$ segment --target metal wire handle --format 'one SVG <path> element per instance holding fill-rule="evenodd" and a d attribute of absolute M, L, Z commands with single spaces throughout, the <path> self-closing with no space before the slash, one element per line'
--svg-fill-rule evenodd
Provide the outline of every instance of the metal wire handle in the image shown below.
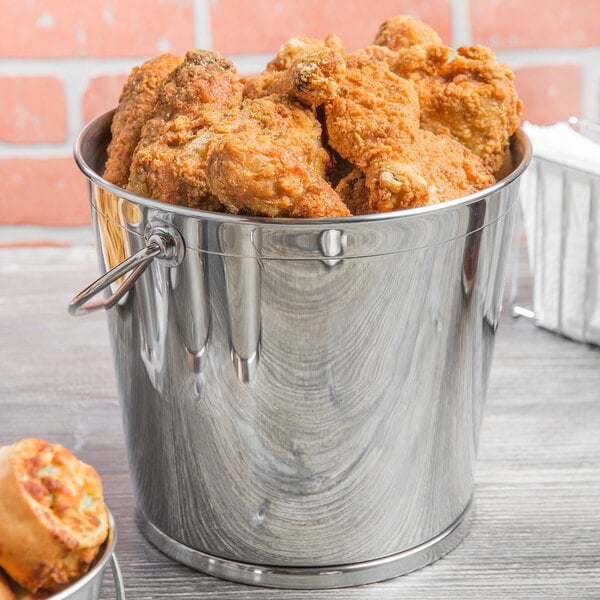
<path fill-rule="evenodd" d="M 114 582 L 117 600 L 124 600 L 126 599 L 123 579 L 121 571 L 116 555 L 112 554 L 110 561 L 110 564 Z"/>
<path fill-rule="evenodd" d="M 75 316 L 81 316 L 102 308 L 107 310 L 113 307 L 133 285 L 148 267 L 154 258 L 165 259 L 171 261 L 176 260 L 180 254 L 181 241 L 179 236 L 175 236 L 172 232 L 164 228 L 154 228 L 147 239 L 146 246 L 104 274 L 74 297 L 68 307 L 68 312 Z M 96 299 L 97 296 L 126 273 L 128 274 L 119 287 L 108 297 Z"/>

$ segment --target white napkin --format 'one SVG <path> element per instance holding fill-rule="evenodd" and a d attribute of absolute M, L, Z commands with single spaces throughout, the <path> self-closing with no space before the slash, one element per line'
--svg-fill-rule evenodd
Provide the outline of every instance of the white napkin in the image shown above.
<path fill-rule="evenodd" d="M 523 129 L 530 139 L 533 147 L 534 156 L 557 162 L 578 170 L 583 170 L 593 174 L 600 175 L 600 143 L 578 131 L 568 121 L 562 121 L 548 126 L 538 126 L 525 121 Z M 596 135 L 600 136 L 600 124 L 597 124 Z M 581 129 L 585 132 L 585 126 Z M 589 135 L 594 135 L 591 131 Z"/>
<path fill-rule="evenodd" d="M 523 127 L 532 142 L 534 161 L 522 180 L 520 197 L 528 243 L 529 262 L 533 273 L 534 287 L 533 306 L 536 322 L 541 326 L 577 340 L 600 344 L 600 144 L 575 130 L 567 121 L 548 126 L 537 126 L 526 122 Z"/>

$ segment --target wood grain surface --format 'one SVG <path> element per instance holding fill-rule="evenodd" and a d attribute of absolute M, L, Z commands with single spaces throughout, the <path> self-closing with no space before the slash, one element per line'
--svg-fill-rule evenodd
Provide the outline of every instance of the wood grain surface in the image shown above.
<path fill-rule="evenodd" d="M 133 502 L 107 328 L 102 312 L 77 319 L 66 314 L 69 299 L 98 275 L 94 249 L 78 246 L 70 248 L 0 249 L 0 444 L 9 444 L 21 438 L 35 436 L 61 443 L 98 469 L 104 481 L 106 500 L 116 519 L 118 530 L 117 554 L 123 573 L 128 599 L 176 598 L 251 599 L 439 599 L 536 598 L 565 599 L 600 598 L 600 349 L 563 339 L 522 319 L 515 320 L 504 314 L 498 334 L 476 472 L 476 510 L 467 539 L 444 559 L 417 572 L 386 582 L 360 587 L 326 591 L 269 590 L 225 582 L 197 573 L 165 557 L 140 535 L 133 520 Z M 116 598 L 109 572 L 105 574 L 102 599 Z"/>

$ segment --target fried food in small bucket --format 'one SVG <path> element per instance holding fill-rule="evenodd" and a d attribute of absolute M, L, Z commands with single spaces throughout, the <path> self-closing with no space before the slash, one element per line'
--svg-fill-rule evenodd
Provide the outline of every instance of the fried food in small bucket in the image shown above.
<path fill-rule="evenodd" d="M 112 139 L 107 151 L 108 155 L 104 175 L 105 179 L 121 187 L 125 187 L 129 179 L 129 173 L 132 156 L 141 136 L 142 127 L 152 114 L 155 102 L 157 89 L 161 81 L 181 62 L 180 58 L 170 54 L 163 54 L 133 69 L 120 97 L 118 108 L 113 118 L 112 127 Z"/>
<path fill-rule="evenodd" d="M 483 46 L 459 47 L 456 51 L 442 43 L 433 30 L 414 20 L 404 17 L 389 20 L 383 25 L 374 42 L 396 52 L 386 57 L 393 72 L 414 82 L 418 93 L 421 112 L 421 127 L 436 133 L 444 133 L 456 139 L 481 158 L 484 164 L 494 173 L 500 170 L 511 137 L 519 125 L 522 107 L 514 85 L 514 74 L 507 66 L 499 63 L 490 49 Z"/>
<path fill-rule="evenodd" d="M 469 195 L 493 184 L 507 154 L 510 138 L 518 127 L 522 106 L 515 91 L 512 71 L 498 63 L 490 49 L 479 46 L 451 50 L 431 27 L 406 15 L 386 19 L 377 32 L 374 44 L 349 54 L 335 35 L 321 40 L 298 36 L 287 41 L 261 74 L 240 78 L 231 62 L 214 51 L 191 50 L 158 83 L 154 74 L 175 58 L 157 60 L 156 66 L 146 62 L 145 94 L 136 102 L 133 81 L 144 74 L 134 72 L 123 94 L 113 122 L 113 143 L 109 146 L 106 178 L 142 196 L 194 208 L 273 217 L 334 217 L 400 210 L 435 204 Z M 116 162 L 129 172 L 127 178 L 114 175 Z M 137 134 L 137 146 L 129 151 Z"/>
<path fill-rule="evenodd" d="M 109 528 L 108 515 L 103 499 L 102 483 L 98 474 L 91 466 L 80 461 L 64 447 L 34 438 L 22 440 L 10 446 L 0 446 L 0 567 L 13 579 L 23 587 L 34 593 L 40 590 L 57 591 L 87 572 L 107 537 Z"/>

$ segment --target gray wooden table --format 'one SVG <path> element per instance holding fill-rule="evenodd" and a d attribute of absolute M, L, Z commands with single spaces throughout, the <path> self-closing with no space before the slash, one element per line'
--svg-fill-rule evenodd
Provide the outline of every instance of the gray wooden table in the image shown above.
<path fill-rule="evenodd" d="M 143 599 L 173 598 L 342 599 L 600 598 L 600 349 L 569 341 L 505 314 L 498 333 L 476 476 L 476 511 L 467 540 L 445 558 L 417 572 L 384 583 L 330 591 L 290 591 L 255 588 L 221 581 L 191 570 L 162 555 L 139 534 L 134 523 L 133 504 L 109 342 L 103 313 L 75 319 L 65 311 L 70 298 L 98 275 L 94 249 L 82 246 L 63 249 L 2 249 L 0 253 L 0 444 L 9 444 L 21 438 L 35 436 L 61 443 L 98 469 L 104 481 L 106 500 L 118 522 L 118 553 L 128 598 Z M 105 574 L 102 598 L 115 598 L 110 576 Z"/>

